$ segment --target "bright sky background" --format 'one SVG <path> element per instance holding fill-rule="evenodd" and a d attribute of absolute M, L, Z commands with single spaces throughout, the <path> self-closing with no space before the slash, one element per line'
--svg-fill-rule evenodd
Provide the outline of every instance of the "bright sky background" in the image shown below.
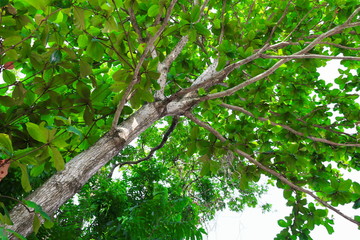
<path fill-rule="evenodd" d="M 275 187 L 270 187 L 268 191 L 259 201 L 260 205 L 267 203 L 272 204 L 272 211 L 263 214 L 261 208 L 248 208 L 241 213 L 232 212 L 228 210 L 218 212 L 216 218 L 207 224 L 207 228 L 208 236 L 204 236 L 204 240 L 269 240 L 274 239 L 276 235 L 280 232 L 282 228 L 278 226 L 277 221 L 289 215 L 291 208 L 287 207 L 285 199 L 283 197 L 283 191 Z M 334 222 L 333 226 L 335 231 L 332 235 L 328 235 L 326 228 L 322 226 L 316 226 L 311 235 L 314 240 L 338 240 L 342 239 L 351 240 L 360 240 L 360 232 L 355 224 L 348 221 L 330 210 L 329 211 L 329 216 L 333 216 Z M 341 67 L 340 60 L 333 60 L 328 62 L 327 66 L 318 69 L 321 79 L 331 82 L 336 86 L 333 80 L 339 76 L 338 68 Z M 353 202 L 346 206 L 336 207 L 347 215 L 353 217 L 360 214 L 360 209 L 352 209 Z M 355 171 L 351 172 L 344 172 L 344 178 L 348 178 L 360 182 L 360 172 Z M 315 206 L 318 208 L 321 206 Z"/>

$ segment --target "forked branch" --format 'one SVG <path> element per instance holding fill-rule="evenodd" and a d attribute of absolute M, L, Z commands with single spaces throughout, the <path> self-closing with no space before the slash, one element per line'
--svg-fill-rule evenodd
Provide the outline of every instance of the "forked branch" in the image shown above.
<path fill-rule="evenodd" d="M 170 135 L 174 130 L 178 122 L 179 118 L 178 116 L 174 116 L 171 124 L 167 131 L 165 133 L 160 144 L 150 150 L 149 154 L 147 156 L 136 161 L 128 161 L 119 163 L 114 165 L 111 170 L 108 176 L 109 177 L 111 177 L 116 167 L 118 167 L 120 168 L 125 165 L 134 165 L 148 160 L 153 156 L 155 152 L 163 147 L 169 138 Z"/>

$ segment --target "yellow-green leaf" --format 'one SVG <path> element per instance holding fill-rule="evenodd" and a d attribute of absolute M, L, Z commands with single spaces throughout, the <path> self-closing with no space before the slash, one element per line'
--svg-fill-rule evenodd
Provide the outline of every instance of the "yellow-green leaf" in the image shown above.
<path fill-rule="evenodd" d="M 37 234 L 39 229 L 41 225 L 41 222 L 38 216 L 36 215 L 38 214 L 34 214 L 33 227 L 34 233 Z"/>
<path fill-rule="evenodd" d="M 0 148 L 2 148 L 6 149 L 9 153 L 13 153 L 12 143 L 8 135 L 6 134 L 0 133 Z"/>
<path fill-rule="evenodd" d="M 23 188 L 26 192 L 30 192 L 32 189 L 31 185 L 30 184 L 29 178 L 26 165 L 20 163 L 15 161 L 13 161 L 12 164 L 12 166 L 16 166 L 20 168 L 21 170 L 21 184 Z"/>
<path fill-rule="evenodd" d="M 63 158 L 61 154 L 58 149 L 54 147 L 50 147 L 50 154 L 54 163 L 56 170 L 59 171 L 63 170 L 65 166 L 65 163 Z"/>
<path fill-rule="evenodd" d="M 43 143 L 47 143 L 47 132 L 44 132 L 42 128 L 41 130 L 40 127 L 36 124 L 29 122 L 27 123 L 26 124 L 27 130 L 31 137 L 36 140 Z"/>
<path fill-rule="evenodd" d="M 160 9 L 159 6 L 160 5 L 154 4 L 156 5 L 152 5 L 148 10 L 148 16 L 150 17 L 154 17 L 158 14 Z"/>

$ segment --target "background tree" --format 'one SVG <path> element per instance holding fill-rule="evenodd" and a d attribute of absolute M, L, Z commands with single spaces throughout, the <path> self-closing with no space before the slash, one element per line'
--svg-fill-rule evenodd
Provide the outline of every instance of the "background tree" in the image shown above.
<path fill-rule="evenodd" d="M 144 234 L 132 238 L 152 237 L 164 232 L 168 223 L 176 221 L 184 231 L 168 232 L 173 237 L 199 236 L 198 214 L 207 214 L 203 207 L 210 203 L 209 216 L 233 195 L 225 193 L 227 188 L 240 193 L 239 199 L 230 202 L 232 206 L 248 205 L 254 205 L 253 197 L 264 190 L 254 185 L 262 175 L 268 176 L 277 187 L 284 189 L 284 196 L 294 211 L 278 223 L 284 229 L 277 238 L 307 238 L 315 225 L 323 225 L 332 233 L 331 221 L 328 217 L 328 208 L 359 226 L 359 216 L 349 216 L 334 207 L 354 202 L 359 207 L 360 187 L 358 182 L 343 178 L 340 170 L 359 170 L 358 122 L 359 118 L 358 89 L 360 27 L 358 2 L 354 1 L 201 1 L 65 0 L 61 1 L 41 0 L 10 1 L 1 0 L 1 54 L 3 83 L 0 87 L 0 108 L 1 192 L 1 220 L 9 231 L 27 235 L 38 231 L 41 221 L 47 228 L 52 225 L 49 218 L 97 172 L 116 155 L 109 167 L 140 164 L 123 175 L 123 181 L 111 183 L 98 174 L 80 194 L 80 200 L 92 192 L 100 198 L 95 205 L 98 212 L 88 212 L 86 220 L 92 232 L 97 232 L 96 228 L 116 216 L 118 223 L 108 227 L 123 226 L 118 234 L 126 234 L 126 227 L 133 231 L 138 223 L 148 227 L 148 218 L 141 222 L 139 217 L 150 216 L 146 211 L 159 204 L 159 210 L 174 213 L 166 219 L 154 217 L 150 221 L 161 221 L 162 230 L 150 225 Z M 144 150 L 127 155 L 129 143 L 150 127 L 161 128 L 160 120 L 163 124 L 180 121 L 176 126 L 177 134 L 169 139 L 170 130 L 162 136 L 159 132 L 150 138 L 143 137 L 136 151 Z M 343 70 L 334 85 L 321 80 L 316 70 L 331 59 L 342 59 Z M 107 208 L 103 196 L 106 186 L 118 189 L 123 195 L 110 194 L 114 202 L 126 204 L 112 215 L 102 215 Z M 212 203 L 202 188 L 213 190 L 218 202 Z M 111 238 L 110 230 L 100 234 Z M 202 202 L 198 205 L 194 201 L 199 195 Z M 307 200 L 306 195 L 312 197 L 316 204 Z M 138 198 L 131 191 L 142 192 Z M 136 213 L 124 212 L 134 207 Z M 9 210 L 26 196 L 26 200 Z M 173 201 L 183 201 L 178 207 Z M 339 114 L 332 119 L 335 110 Z M 59 220 L 65 217 L 59 212 Z"/>

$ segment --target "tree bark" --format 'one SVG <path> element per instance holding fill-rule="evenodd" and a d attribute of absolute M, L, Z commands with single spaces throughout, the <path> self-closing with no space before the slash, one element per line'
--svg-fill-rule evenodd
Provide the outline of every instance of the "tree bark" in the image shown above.
<path fill-rule="evenodd" d="M 108 162 L 134 139 L 155 122 L 163 117 L 167 115 L 176 115 L 181 114 L 195 104 L 195 99 L 190 100 L 185 100 L 168 102 L 164 101 L 146 104 L 130 117 L 114 129 L 108 132 L 91 147 L 87 150 L 79 154 L 67 163 L 64 170 L 55 174 L 40 187 L 28 196 L 26 199 L 34 202 L 40 205 L 47 214 L 52 215 L 58 208 L 79 191 L 86 182 L 103 166 Z M 33 230 L 32 224 L 33 220 L 33 213 L 29 213 L 25 207 L 19 204 L 11 211 L 10 216 L 14 224 L 9 228 L 27 237 Z M 13 235 L 10 239 L 16 239 Z"/>

